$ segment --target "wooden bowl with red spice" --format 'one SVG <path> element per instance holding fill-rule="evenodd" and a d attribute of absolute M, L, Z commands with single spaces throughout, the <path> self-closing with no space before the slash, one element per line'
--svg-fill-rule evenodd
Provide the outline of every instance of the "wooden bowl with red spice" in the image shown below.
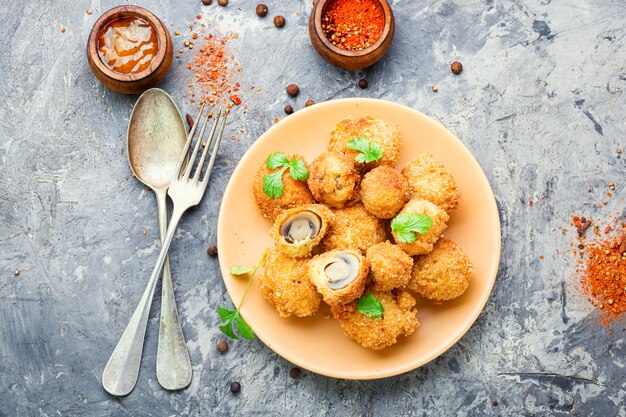
<path fill-rule="evenodd" d="M 343 69 L 351 70 L 364 68 L 372 65 L 380 60 L 386 53 L 391 45 L 394 36 L 395 26 L 393 12 L 387 0 L 318 0 L 314 4 L 309 21 L 309 34 L 314 48 L 326 61 Z"/>
<path fill-rule="evenodd" d="M 124 94 L 137 94 L 155 86 L 163 80 L 170 68 L 173 56 L 173 45 L 171 37 L 166 27 L 160 19 L 148 10 L 134 6 L 118 6 L 104 13 L 96 22 L 91 30 L 87 44 L 87 57 L 89 65 L 96 78 L 109 89 Z"/>

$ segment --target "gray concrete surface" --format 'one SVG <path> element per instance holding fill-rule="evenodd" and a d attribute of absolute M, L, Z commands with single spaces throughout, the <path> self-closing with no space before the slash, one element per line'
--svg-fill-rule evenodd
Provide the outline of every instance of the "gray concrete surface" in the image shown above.
<path fill-rule="evenodd" d="M 312 2 L 267 0 L 271 14 L 285 14 L 288 23 L 280 32 L 254 14 L 255 2 L 232 0 L 227 8 L 203 7 L 198 0 L 137 1 L 163 18 L 172 30 L 181 29 L 201 11 L 213 28 L 240 33 L 238 57 L 244 68 L 242 83 L 264 89 L 246 97 L 251 111 L 230 127 L 246 129 L 239 142 L 227 141 L 210 188 L 210 196 L 183 220 L 171 251 L 176 293 L 194 368 L 194 379 L 189 389 L 173 393 L 162 390 L 154 377 L 158 311 L 153 308 L 139 383 L 131 396 L 113 399 L 100 386 L 101 372 L 141 293 L 159 247 L 153 195 L 131 177 L 125 154 L 125 130 L 136 97 L 113 94 L 93 79 L 83 53 L 88 32 L 99 15 L 119 3 L 108 1 L 0 2 L 0 378 L 0 416 L 142 416 L 146 415 L 353 416 L 533 416 L 625 416 L 626 379 L 623 323 L 608 331 L 598 323 L 597 315 L 575 289 L 572 256 L 565 253 L 573 236 L 552 230 L 567 225 L 569 213 L 582 211 L 606 222 L 624 208 L 625 159 L 617 157 L 616 147 L 626 148 L 625 2 L 618 0 L 392 1 L 397 23 L 396 39 L 386 59 L 367 71 L 345 72 L 323 62 L 310 47 L 306 26 Z M 282 86 L 297 81 L 302 91 L 294 107 L 301 108 L 308 97 L 320 101 L 349 96 L 376 97 L 400 102 L 433 116 L 458 135 L 482 164 L 497 197 L 502 223 L 503 249 L 499 275 L 491 298 L 477 322 L 455 347 L 428 365 L 399 377 L 365 382 L 334 380 L 306 372 L 298 379 L 289 378 L 291 365 L 258 341 L 232 343 L 230 352 L 219 356 L 213 346 L 219 338 L 216 304 L 229 302 L 215 260 L 206 256 L 206 246 L 214 242 L 220 195 L 243 152 L 282 112 L 286 99 Z M 189 112 L 184 99 L 186 70 L 175 66 L 162 86 Z M 465 65 L 461 76 L 452 76 L 447 65 L 457 58 Z M 227 387 L 232 380 L 242 382 L 242 392 L 234 397 Z M 614 198 L 604 197 L 608 180 L 617 184 Z M 371 84 L 368 90 L 357 89 L 356 81 L 365 76 Z M 607 200 L 600 210 L 587 203 Z"/>

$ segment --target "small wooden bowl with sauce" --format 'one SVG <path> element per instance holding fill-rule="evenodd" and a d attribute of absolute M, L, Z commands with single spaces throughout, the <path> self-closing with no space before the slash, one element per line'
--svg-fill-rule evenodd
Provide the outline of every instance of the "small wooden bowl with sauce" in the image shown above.
<path fill-rule="evenodd" d="M 329 38 L 329 34 L 335 30 L 329 30 L 329 23 L 336 30 L 338 26 L 325 19 L 335 5 L 333 3 L 349 3 L 345 0 L 316 0 L 309 18 L 309 34 L 315 50 L 328 62 L 341 68 L 349 70 L 360 69 L 370 66 L 379 61 L 386 53 L 391 45 L 395 30 L 395 24 L 392 10 L 387 0 L 370 0 L 379 11 L 382 16 L 377 19 L 376 26 L 380 34 L 377 38 L 367 40 L 357 48 L 347 49 L 341 46 L 340 39 L 349 39 L 355 35 L 348 32 L 339 30 L 341 38 L 335 39 Z M 351 15 L 358 18 L 356 7 L 351 10 Z M 363 0 L 352 0 L 358 5 Z M 382 23 L 382 29 L 378 26 Z"/>
<path fill-rule="evenodd" d="M 166 27 L 161 20 L 148 10 L 134 6 L 119 6 L 106 12 L 97 20 L 92 29 L 87 44 L 87 56 L 89 65 L 96 78 L 109 89 L 124 94 L 137 94 L 155 86 L 163 80 L 170 68 L 173 56 L 173 46 L 171 37 Z"/>

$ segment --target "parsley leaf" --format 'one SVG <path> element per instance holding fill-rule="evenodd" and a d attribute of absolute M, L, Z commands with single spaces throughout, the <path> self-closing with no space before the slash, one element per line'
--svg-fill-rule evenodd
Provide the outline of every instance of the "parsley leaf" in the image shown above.
<path fill-rule="evenodd" d="M 413 243 L 417 238 L 417 233 L 422 234 L 427 233 L 432 226 L 432 219 L 426 214 L 413 213 L 409 214 L 403 213 L 397 216 L 392 220 L 391 225 L 392 230 L 396 233 L 399 241 L 403 243 Z"/>
<path fill-rule="evenodd" d="M 237 329 L 241 335 L 242 336 L 247 339 L 250 340 L 254 339 L 254 333 L 250 327 L 240 315 L 238 314 L 236 318 L 237 328 Z"/>
<path fill-rule="evenodd" d="M 283 152 L 274 152 L 269 154 L 266 160 L 266 165 L 268 169 L 273 170 L 279 167 L 288 165 L 290 161 L 287 157 Z"/>
<path fill-rule="evenodd" d="M 290 175 L 294 180 L 305 181 L 309 178 L 309 172 L 306 167 L 304 161 L 298 158 L 294 158 L 290 161 L 284 153 L 280 152 L 274 152 L 269 154 L 265 163 L 267 168 L 271 170 L 278 169 L 278 171 L 270 174 L 264 175 L 262 188 L 265 194 L 271 198 L 280 198 L 284 192 L 284 185 L 282 181 L 282 177 L 285 171 L 289 168 Z"/>
<path fill-rule="evenodd" d="M 218 307 L 218 313 L 222 322 L 226 322 L 233 318 L 237 314 L 236 310 L 230 310 L 224 307 L 219 306 L 221 307 Z"/>
<path fill-rule="evenodd" d="M 347 149 L 359 151 L 360 153 L 356 155 L 355 160 L 361 163 L 367 163 L 377 161 L 382 157 L 384 152 L 380 145 L 377 141 L 371 140 L 364 136 L 358 136 L 360 137 L 355 137 L 347 142 L 346 147 Z"/>
<path fill-rule="evenodd" d="M 379 300 L 372 294 L 369 294 L 360 298 L 357 303 L 357 309 L 360 313 L 368 316 L 374 318 L 381 318 L 384 311 L 383 307 Z"/>
<path fill-rule="evenodd" d="M 243 275 L 247 273 L 252 271 L 254 269 L 251 267 L 249 267 L 237 265 L 233 265 L 230 270 L 231 275 Z"/>

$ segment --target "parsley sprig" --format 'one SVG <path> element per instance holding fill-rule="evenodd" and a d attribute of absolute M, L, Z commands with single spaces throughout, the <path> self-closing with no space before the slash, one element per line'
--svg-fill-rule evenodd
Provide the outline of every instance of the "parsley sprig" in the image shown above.
<path fill-rule="evenodd" d="M 346 145 L 347 149 L 359 151 L 360 153 L 356 155 L 355 160 L 361 163 L 367 163 L 377 161 L 382 157 L 384 152 L 380 145 L 377 141 L 371 140 L 364 136 L 359 136 L 349 140 Z"/>
<path fill-rule="evenodd" d="M 306 167 L 304 161 L 298 158 L 293 158 L 291 161 L 283 152 L 274 152 L 269 154 L 266 160 L 266 167 L 271 170 L 280 169 L 272 174 L 264 175 L 263 180 L 263 191 L 271 198 L 280 198 L 284 192 L 284 185 L 282 181 L 282 177 L 284 172 L 289 169 L 290 175 L 294 180 L 305 181 L 309 178 L 309 172 Z"/>
<path fill-rule="evenodd" d="M 383 307 L 379 300 L 372 294 L 368 294 L 360 298 L 357 303 L 357 309 L 360 313 L 368 316 L 374 318 L 381 318 L 384 311 Z"/>
<path fill-rule="evenodd" d="M 233 265 L 230 271 L 232 275 L 241 276 L 241 275 L 250 274 L 250 277 L 238 307 L 234 310 L 233 310 L 220 306 L 217 309 L 222 325 L 218 326 L 221 332 L 232 339 L 239 340 L 239 336 L 235 332 L 233 325 L 235 324 L 240 335 L 249 340 L 254 339 L 254 333 L 250 327 L 240 315 L 240 309 L 248 292 L 255 274 L 260 266 L 268 251 L 269 250 L 265 250 L 258 262 L 254 267 L 248 267 L 237 265 Z"/>
<path fill-rule="evenodd" d="M 417 233 L 425 235 L 432 226 L 432 219 L 426 214 L 413 213 L 409 214 L 403 213 L 397 216 L 392 220 L 391 225 L 392 230 L 396 233 L 399 241 L 403 243 L 413 243 L 417 238 Z"/>

